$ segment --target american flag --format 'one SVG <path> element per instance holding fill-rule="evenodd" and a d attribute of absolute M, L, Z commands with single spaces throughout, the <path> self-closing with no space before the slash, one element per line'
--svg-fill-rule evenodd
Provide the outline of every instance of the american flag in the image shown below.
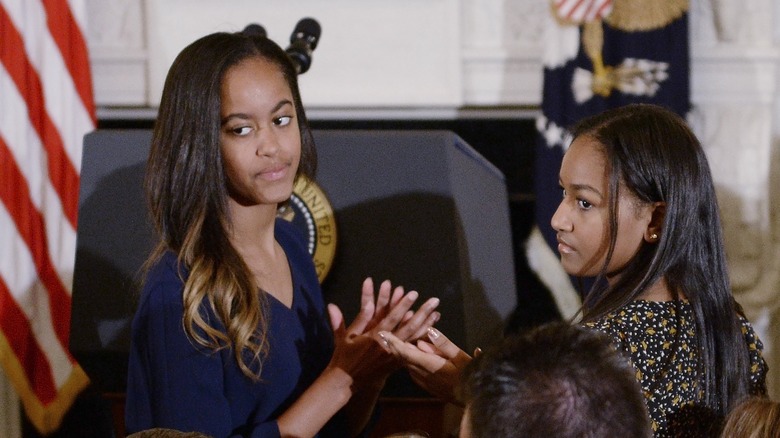
<path fill-rule="evenodd" d="M 31 423 L 44 435 L 56 430 L 76 397 L 88 383 L 88 379 L 68 350 L 71 306 L 71 293 L 75 254 L 79 177 L 83 136 L 96 127 L 91 78 L 85 36 L 86 4 L 81 0 L 0 0 L 0 361 L 6 374 L 21 400 L 25 412 Z"/>
<path fill-rule="evenodd" d="M 600 19 L 610 14 L 612 7 L 612 0 L 554 0 L 554 9 L 558 17 L 564 20 L 569 20 L 579 22 Z"/>
<path fill-rule="evenodd" d="M 545 239 L 532 239 L 528 244 L 529 260 L 543 260 L 533 268 L 555 296 L 557 290 L 574 288 L 558 263 L 552 253 L 558 244 L 550 222 L 562 196 L 558 182 L 558 172 L 569 140 L 567 128 L 580 119 L 607 109 L 637 102 L 660 104 L 686 117 L 690 107 L 688 20 L 688 0 L 558 0 L 553 2 L 545 34 L 544 73 L 542 112 L 536 122 L 539 134 L 535 154 L 534 182 L 537 232 Z M 586 280 L 585 292 L 589 286 Z"/>

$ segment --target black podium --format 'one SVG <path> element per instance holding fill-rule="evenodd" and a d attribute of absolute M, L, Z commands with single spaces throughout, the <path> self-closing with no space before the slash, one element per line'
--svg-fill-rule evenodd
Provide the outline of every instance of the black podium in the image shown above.
<path fill-rule="evenodd" d="M 338 230 L 336 252 L 330 272 L 322 284 L 326 302 L 338 303 L 349 321 L 358 311 L 361 281 L 368 275 L 379 281 L 387 279 L 420 292 L 422 299 L 432 296 L 441 298 L 442 319 L 436 326 L 467 351 L 488 345 L 500 338 L 505 321 L 516 305 L 514 266 L 507 196 L 503 175 L 454 133 L 447 131 L 340 131 L 314 130 L 319 159 L 317 181 L 332 205 Z M 148 222 L 141 184 L 151 134 L 150 130 L 96 131 L 85 138 L 82 166 L 70 349 L 91 379 L 102 391 L 124 393 L 130 326 L 141 282 L 140 269 L 156 239 Z M 409 389 L 400 384 L 389 389 L 394 396 L 404 396 Z"/>

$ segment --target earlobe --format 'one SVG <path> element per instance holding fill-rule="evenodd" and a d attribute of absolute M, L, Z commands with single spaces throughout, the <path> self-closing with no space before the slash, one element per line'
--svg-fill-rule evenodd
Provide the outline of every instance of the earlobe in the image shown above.
<path fill-rule="evenodd" d="M 654 243 L 658 241 L 661 234 L 666 211 L 666 203 L 662 202 L 656 202 L 652 204 L 651 219 L 649 223 L 644 237 L 647 242 Z"/>

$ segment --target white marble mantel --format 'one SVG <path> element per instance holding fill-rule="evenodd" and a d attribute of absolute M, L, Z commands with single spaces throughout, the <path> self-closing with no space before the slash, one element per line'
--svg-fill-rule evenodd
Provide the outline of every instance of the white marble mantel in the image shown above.
<path fill-rule="evenodd" d="M 320 22 L 324 31 L 309 72 L 301 77 L 302 93 L 309 112 L 320 117 L 379 117 L 384 118 L 457 117 L 469 108 L 523 109 L 530 116 L 541 101 L 541 39 L 544 14 L 549 14 L 547 0 L 300 0 L 293 2 L 266 0 L 88 0 L 88 37 L 96 98 L 100 117 L 153 117 L 166 70 L 176 53 L 195 37 L 217 30 L 238 30 L 252 21 L 264 25 L 270 36 L 284 47 L 297 20 L 309 15 Z M 692 99 L 695 107 L 689 119 L 708 150 L 722 207 L 734 292 L 763 337 L 770 366 L 770 392 L 780 398 L 780 189 L 779 180 L 780 100 L 778 94 L 780 47 L 780 0 L 691 0 Z"/>

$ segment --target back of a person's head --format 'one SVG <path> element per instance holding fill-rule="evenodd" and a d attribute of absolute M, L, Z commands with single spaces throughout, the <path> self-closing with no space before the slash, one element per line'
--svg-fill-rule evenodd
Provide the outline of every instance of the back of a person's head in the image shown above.
<path fill-rule="evenodd" d="M 208 435 L 197 432 L 187 432 L 165 428 L 154 428 L 133 433 L 127 436 L 127 438 L 212 438 Z"/>
<path fill-rule="evenodd" d="M 767 398 L 757 397 L 751 397 L 740 403 L 728 414 L 721 436 L 723 438 L 775 438 L 780 437 L 780 403 Z"/>
<path fill-rule="evenodd" d="M 390 435 L 383 436 L 385 438 L 427 438 L 430 436 L 426 432 L 422 431 L 413 430 L 411 431 L 397 432 Z"/>
<path fill-rule="evenodd" d="M 463 390 L 468 410 L 468 428 L 473 438 L 544 437 L 570 438 L 623 436 L 649 437 L 651 433 L 643 396 L 632 367 L 609 343 L 608 339 L 600 333 L 562 322 L 545 325 L 521 335 L 507 337 L 504 341 L 476 358 L 466 371 Z"/>

